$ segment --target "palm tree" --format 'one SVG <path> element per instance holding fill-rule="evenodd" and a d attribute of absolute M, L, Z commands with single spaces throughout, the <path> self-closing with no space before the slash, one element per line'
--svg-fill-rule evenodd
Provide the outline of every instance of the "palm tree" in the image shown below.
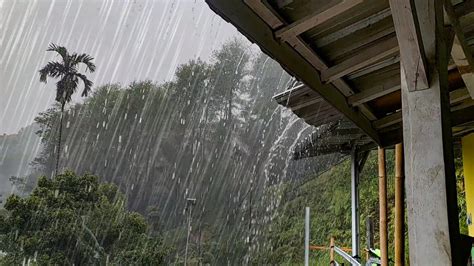
<path fill-rule="evenodd" d="M 82 92 L 83 97 L 87 96 L 91 89 L 93 82 L 90 80 L 83 74 L 79 72 L 79 68 L 80 64 L 84 64 L 86 68 L 85 72 L 94 72 L 96 68 L 95 64 L 92 62 L 94 58 L 86 54 L 69 53 L 66 48 L 52 43 L 46 51 L 50 51 L 55 52 L 61 56 L 62 61 L 53 61 L 49 62 L 39 71 L 40 75 L 40 82 L 46 83 L 48 77 L 54 78 L 59 80 L 56 84 L 56 96 L 55 100 L 60 103 L 61 109 L 57 156 L 55 171 L 56 176 L 58 174 L 58 170 L 61 147 L 61 140 L 64 108 L 66 103 L 70 102 L 72 96 L 78 87 L 79 79 L 84 84 L 84 88 Z"/>

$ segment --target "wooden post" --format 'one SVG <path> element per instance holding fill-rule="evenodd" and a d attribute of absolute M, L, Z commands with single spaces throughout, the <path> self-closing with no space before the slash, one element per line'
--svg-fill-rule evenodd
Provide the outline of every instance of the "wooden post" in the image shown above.
<path fill-rule="evenodd" d="M 352 256 L 357 259 L 359 259 L 360 239 L 360 229 L 359 231 L 360 226 L 359 205 L 359 160 L 356 148 L 354 149 L 351 156 L 351 211 L 352 225 L 351 223 L 352 229 Z"/>
<path fill-rule="evenodd" d="M 371 217 L 367 217 L 366 220 L 366 249 L 370 251 L 372 248 L 373 250 L 374 238 L 374 228 L 373 224 L 372 219 Z M 369 261 L 370 257 L 370 252 L 366 252 L 366 261 Z"/>
<path fill-rule="evenodd" d="M 335 265 L 335 261 L 333 260 L 335 260 L 334 251 L 335 242 L 334 237 L 331 237 L 330 240 L 330 265 L 333 266 Z"/>
<path fill-rule="evenodd" d="M 404 250 L 405 246 L 404 231 L 404 181 L 403 158 L 403 147 L 401 143 L 395 145 L 395 233 L 394 237 L 395 243 L 395 266 L 401 266 L 405 265 Z"/>
<path fill-rule="evenodd" d="M 386 183 L 385 149 L 379 147 L 378 152 L 378 161 L 379 183 L 379 218 L 380 222 L 379 226 L 380 234 L 381 266 L 388 266 L 388 241 L 387 218 L 387 181 Z"/>

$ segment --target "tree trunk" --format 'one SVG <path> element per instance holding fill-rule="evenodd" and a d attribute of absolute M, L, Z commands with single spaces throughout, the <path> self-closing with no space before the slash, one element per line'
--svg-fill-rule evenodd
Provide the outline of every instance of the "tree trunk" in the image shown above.
<path fill-rule="evenodd" d="M 229 93 L 228 104 L 227 113 L 227 117 L 228 125 L 226 126 L 231 126 L 232 125 L 231 120 L 232 122 L 232 102 L 233 92 L 233 88 L 231 88 Z M 228 127 L 230 128 L 232 127 Z"/>
<path fill-rule="evenodd" d="M 63 128 L 63 116 L 65 103 L 62 103 L 61 106 L 60 123 L 59 128 L 58 143 L 57 154 L 55 171 L 55 175 L 56 177 L 59 173 L 58 171 L 59 169 L 59 164 L 61 148 L 62 126 Z"/>

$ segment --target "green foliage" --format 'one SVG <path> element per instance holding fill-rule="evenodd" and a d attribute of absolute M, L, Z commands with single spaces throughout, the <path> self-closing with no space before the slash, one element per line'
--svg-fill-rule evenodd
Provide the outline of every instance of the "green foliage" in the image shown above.
<path fill-rule="evenodd" d="M 45 177 L 39 178 L 37 186 L 29 196 L 24 198 L 14 195 L 9 197 L 4 206 L 7 212 L 0 216 L 0 249 L 7 254 L 1 258 L 0 263 L 4 265 L 20 264 L 24 261 L 32 261 L 41 265 L 86 264 L 105 264 L 105 263 L 129 265 L 134 264 L 144 265 L 159 264 L 163 262 L 168 250 L 162 243 L 162 239 L 158 236 L 152 237 L 147 234 L 147 223 L 144 217 L 137 213 L 129 212 L 125 209 L 125 198 L 114 184 L 100 184 L 98 177 L 91 175 L 78 176 L 71 172 L 66 172 L 51 180 Z"/>
<path fill-rule="evenodd" d="M 268 246 L 252 255 L 253 261 L 258 264 L 298 264 L 303 262 L 304 246 L 304 207 L 309 206 L 311 210 L 311 245 L 329 246 L 330 236 L 334 237 L 337 245 L 341 247 L 351 247 L 351 237 L 350 160 L 346 160 L 321 175 L 315 176 L 308 182 L 302 185 L 298 185 L 289 183 L 284 186 L 282 204 L 278 212 L 277 218 L 264 233 L 262 239 Z M 371 151 L 361 174 L 359 186 L 361 226 L 360 230 L 361 246 L 365 248 L 366 238 L 366 219 L 370 216 L 374 225 L 374 231 L 375 247 L 378 247 L 379 232 L 378 177 L 377 153 Z M 388 150 L 386 159 L 387 177 L 387 198 L 389 210 L 388 225 L 389 257 L 393 258 L 394 244 L 393 236 L 394 232 L 394 154 L 393 150 Z M 456 161 L 458 188 L 458 197 L 460 214 L 459 219 L 462 233 L 467 232 L 463 179 L 460 161 Z M 328 253 L 321 251 L 313 251 L 310 258 L 318 265 L 323 265 L 329 263 Z M 408 261 L 408 230 L 405 231 L 406 258 Z"/>

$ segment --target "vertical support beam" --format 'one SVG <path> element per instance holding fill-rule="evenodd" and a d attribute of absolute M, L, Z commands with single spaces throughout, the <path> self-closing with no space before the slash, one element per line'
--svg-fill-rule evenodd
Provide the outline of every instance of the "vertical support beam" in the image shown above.
<path fill-rule="evenodd" d="M 394 238 L 395 242 L 395 266 L 405 266 L 405 259 L 404 255 L 405 251 L 404 224 L 404 181 L 403 158 L 403 147 L 401 143 L 395 145 L 395 234 Z"/>
<path fill-rule="evenodd" d="M 380 240 L 381 262 L 381 266 L 388 266 L 388 239 L 387 216 L 387 191 L 386 172 L 386 168 L 385 164 L 386 160 L 385 155 L 385 149 L 378 147 L 378 163 L 379 185 L 379 220 Z"/>
<path fill-rule="evenodd" d="M 406 78 L 408 83 L 411 85 L 409 90 L 419 90 L 429 88 L 428 66 L 425 57 L 422 40 L 422 36 L 420 36 L 419 18 L 417 18 L 416 9 L 414 3 L 418 0 L 389 0 L 393 20 L 398 41 L 400 48 L 400 56 L 401 64 L 407 72 Z M 424 1 L 440 1 L 438 0 L 421 0 Z"/>
<path fill-rule="evenodd" d="M 474 237 L 474 225 L 473 221 L 474 209 L 474 133 L 469 134 L 469 135 L 462 137 L 462 155 L 463 163 L 464 181 L 466 204 L 466 212 L 467 218 L 468 232 L 469 236 Z"/>
<path fill-rule="evenodd" d="M 401 84 L 403 119 L 403 131 L 405 158 L 406 190 L 410 256 L 410 265 L 462 265 L 457 255 L 460 237 L 457 206 L 456 183 L 454 171 L 451 128 L 449 114 L 449 95 L 447 83 L 447 53 L 444 32 L 443 11 L 442 0 L 414 0 L 416 7 L 416 13 L 425 54 L 429 66 L 429 89 L 415 91 L 407 76 L 408 69 L 401 67 Z"/>
<path fill-rule="evenodd" d="M 371 217 L 367 217 L 366 220 L 366 248 L 369 250 L 374 248 L 374 227 L 373 222 Z"/>
<path fill-rule="evenodd" d="M 307 207 L 305 209 L 305 266 L 309 266 L 309 251 L 310 233 L 310 209 L 311 208 Z"/>
<path fill-rule="evenodd" d="M 335 254 L 334 250 L 335 242 L 334 237 L 331 237 L 330 240 L 330 266 L 334 266 L 335 264 Z"/>
<path fill-rule="evenodd" d="M 359 205 L 359 191 L 358 187 L 359 183 L 359 162 L 356 149 L 353 149 L 351 156 L 351 206 L 352 228 L 352 256 L 357 259 L 359 258 L 360 242 L 360 228 Z"/>
<path fill-rule="evenodd" d="M 366 220 L 366 248 L 368 252 L 366 252 L 366 261 L 368 262 L 371 257 L 371 255 L 369 251 L 373 249 L 374 237 L 374 228 L 373 223 L 371 217 L 367 217 Z"/>

